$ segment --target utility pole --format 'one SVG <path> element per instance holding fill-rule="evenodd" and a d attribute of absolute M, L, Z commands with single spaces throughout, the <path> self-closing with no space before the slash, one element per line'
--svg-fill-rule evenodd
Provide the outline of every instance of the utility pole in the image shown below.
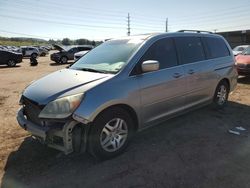
<path fill-rule="evenodd" d="M 127 35 L 130 36 L 130 28 L 131 30 L 130 25 L 130 14 L 128 12 L 127 23 L 128 26 L 127 31 L 128 29 Z"/>
<path fill-rule="evenodd" d="M 168 32 L 168 18 L 166 18 L 166 32 Z"/>

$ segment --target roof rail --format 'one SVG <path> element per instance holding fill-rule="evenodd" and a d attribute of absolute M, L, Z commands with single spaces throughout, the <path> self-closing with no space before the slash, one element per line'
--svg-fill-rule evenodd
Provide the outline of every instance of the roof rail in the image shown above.
<path fill-rule="evenodd" d="M 176 32 L 189 32 L 202 33 L 207 33 L 212 34 L 212 32 L 208 31 L 192 30 L 180 30 Z"/>

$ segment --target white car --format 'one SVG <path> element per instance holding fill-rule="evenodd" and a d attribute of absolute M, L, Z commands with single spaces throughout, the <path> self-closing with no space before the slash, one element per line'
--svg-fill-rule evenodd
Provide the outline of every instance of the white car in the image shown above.
<path fill-rule="evenodd" d="M 23 56 L 26 57 L 34 57 L 35 58 L 40 55 L 40 54 L 39 50 L 35 47 L 26 46 L 28 47 L 24 46 L 19 47 L 21 48 Z"/>
<path fill-rule="evenodd" d="M 83 50 L 85 51 L 81 51 L 74 54 L 74 60 L 75 62 L 87 53 L 90 51 L 88 50 Z"/>
<path fill-rule="evenodd" d="M 235 56 L 242 53 L 248 46 L 249 48 L 249 45 L 241 45 L 239 46 L 235 46 L 237 47 L 233 48 L 233 52 L 234 56 Z"/>

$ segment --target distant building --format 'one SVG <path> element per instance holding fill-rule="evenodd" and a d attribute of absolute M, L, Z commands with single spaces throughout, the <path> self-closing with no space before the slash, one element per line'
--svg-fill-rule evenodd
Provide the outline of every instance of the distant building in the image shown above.
<path fill-rule="evenodd" d="M 216 33 L 219 34 L 223 36 L 229 43 L 232 48 L 233 48 L 238 45 L 242 45 L 249 44 L 250 46 L 250 30 L 244 30 L 240 31 L 236 31 L 222 32 L 220 32 Z"/>

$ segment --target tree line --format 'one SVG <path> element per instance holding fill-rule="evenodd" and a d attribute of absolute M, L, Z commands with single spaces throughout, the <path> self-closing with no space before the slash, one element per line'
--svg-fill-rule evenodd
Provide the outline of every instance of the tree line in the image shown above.
<path fill-rule="evenodd" d="M 1 37 L 0 35 L 0 45 L 14 45 L 18 46 L 25 45 L 50 45 L 54 44 L 65 45 L 91 45 L 96 46 L 103 42 L 102 41 L 98 41 L 90 40 L 82 38 L 80 39 L 72 40 L 68 38 L 65 38 L 61 40 L 55 40 L 51 39 L 47 40 L 35 38 L 16 37 L 9 38 L 7 37 Z"/>

